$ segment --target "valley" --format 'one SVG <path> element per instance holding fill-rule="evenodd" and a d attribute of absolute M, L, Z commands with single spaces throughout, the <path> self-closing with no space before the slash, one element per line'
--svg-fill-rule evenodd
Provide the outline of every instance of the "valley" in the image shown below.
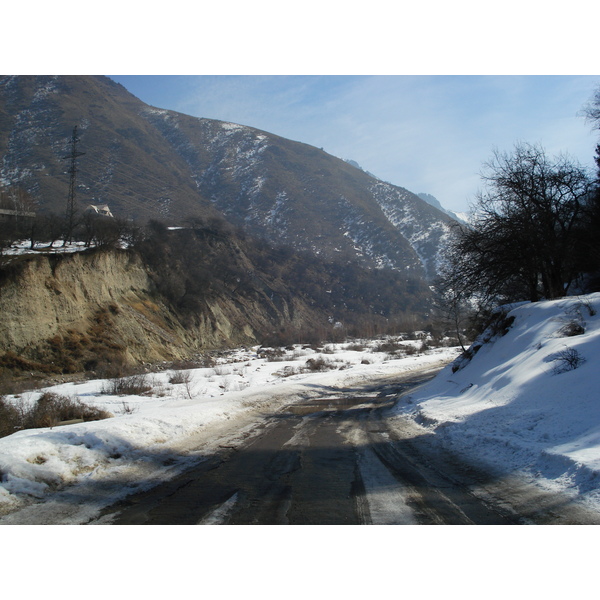
<path fill-rule="evenodd" d="M 526 189 L 527 211 L 489 212 L 479 223 L 443 209 L 435 198 L 384 182 L 353 163 L 306 144 L 237 123 L 195 117 L 147 105 L 106 76 L 4 76 L 0 78 L 0 446 L 0 524 L 478 524 L 589 524 L 598 522 L 598 443 L 593 366 L 598 353 L 597 230 L 598 207 L 593 180 L 580 167 L 542 162 L 544 150 L 527 144 L 496 158 L 520 178 L 522 165 L 549 166 L 553 178 L 533 176 L 534 184 L 560 180 L 560 191 L 543 188 L 567 219 L 555 226 L 552 201 L 529 218 L 540 194 Z M 488 180 L 500 196 L 480 196 L 481 204 L 514 200 L 514 184 L 492 170 Z"/>

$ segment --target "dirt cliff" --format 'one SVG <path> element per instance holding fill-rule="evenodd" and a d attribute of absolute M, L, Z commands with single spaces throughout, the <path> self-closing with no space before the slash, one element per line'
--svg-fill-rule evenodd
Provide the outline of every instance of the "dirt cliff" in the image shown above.
<path fill-rule="evenodd" d="M 0 355 L 4 356 L 3 367 L 31 366 L 32 371 L 43 366 L 50 372 L 75 372 L 79 370 L 94 370 L 110 364 L 134 364 L 183 359 L 203 350 L 257 342 L 256 331 L 290 318 L 288 306 L 276 306 L 267 299 L 220 298 L 206 301 L 202 311 L 184 320 L 161 298 L 140 258 L 134 253 L 111 250 L 102 252 L 32 256 L 21 259 L 6 272 L 0 286 Z"/>

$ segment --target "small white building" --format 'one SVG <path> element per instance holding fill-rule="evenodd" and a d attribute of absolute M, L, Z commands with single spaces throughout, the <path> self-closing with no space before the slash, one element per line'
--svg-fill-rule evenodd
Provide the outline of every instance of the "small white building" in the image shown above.
<path fill-rule="evenodd" d="M 97 214 L 102 216 L 113 217 L 113 215 L 109 208 L 107 204 L 103 205 L 89 205 L 86 210 L 91 212 L 95 212 Z"/>

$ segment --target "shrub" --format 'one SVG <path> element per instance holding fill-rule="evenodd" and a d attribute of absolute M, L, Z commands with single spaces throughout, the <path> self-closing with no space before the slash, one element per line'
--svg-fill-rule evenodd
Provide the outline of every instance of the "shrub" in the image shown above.
<path fill-rule="evenodd" d="M 9 435 L 22 428 L 22 418 L 17 408 L 2 397 L 0 397 L 0 438 Z"/>
<path fill-rule="evenodd" d="M 123 407 L 121 411 L 122 414 L 133 414 L 139 410 L 139 406 L 129 404 L 124 401 L 122 403 L 122 407 Z"/>
<path fill-rule="evenodd" d="M 192 385 L 194 379 L 192 373 L 188 370 L 186 371 L 173 371 L 169 377 L 169 383 L 174 384 L 180 384 L 184 386 L 185 392 L 188 398 L 192 399 L 194 395 L 194 389 Z M 215 367 L 215 375 L 218 368 L 220 367 Z"/>
<path fill-rule="evenodd" d="M 4 426 L 2 435 L 9 435 L 18 429 L 29 428 L 52 427 L 64 421 L 78 420 L 89 421 L 101 420 L 112 417 L 112 414 L 95 406 L 82 403 L 80 400 L 50 392 L 44 392 L 29 410 L 20 410 L 6 402 L 2 403 L 0 410 L 7 418 L 7 427 Z M 5 423 L 4 418 L 1 423 Z"/>
<path fill-rule="evenodd" d="M 226 376 L 231 374 L 231 368 L 228 367 L 224 365 L 218 365 L 213 368 L 215 375 L 220 376 Z"/>
<path fill-rule="evenodd" d="M 305 370 L 311 372 L 320 372 L 335 368 L 330 362 L 325 360 L 322 356 L 318 358 L 311 358 L 306 361 L 305 366 Z"/>
<path fill-rule="evenodd" d="M 141 395 L 150 392 L 152 389 L 152 385 L 149 378 L 146 374 L 137 374 L 127 377 L 121 377 L 110 380 L 103 385 L 101 391 L 103 394 L 114 395 Z"/>
<path fill-rule="evenodd" d="M 284 349 L 280 348 L 261 348 L 258 353 L 259 358 L 263 358 L 267 360 L 267 362 L 283 362 L 286 358 L 286 353 Z"/>
<path fill-rule="evenodd" d="M 562 337 L 571 337 L 584 334 L 585 330 L 584 326 L 580 323 L 575 321 L 571 321 L 565 325 L 559 330 L 558 335 Z"/>
<path fill-rule="evenodd" d="M 582 306 L 583 306 L 587 309 L 589 316 L 594 316 L 598 313 L 597 312 L 589 298 L 580 298 L 580 302 Z"/>
<path fill-rule="evenodd" d="M 586 362 L 585 357 L 580 354 L 579 351 L 573 348 L 565 348 L 565 350 L 559 352 L 549 357 L 550 360 L 556 363 L 553 368 L 553 374 L 557 375 L 566 372 L 576 369 Z"/>
<path fill-rule="evenodd" d="M 168 380 L 170 384 L 183 384 L 188 383 L 192 380 L 192 375 L 190 371 L 176 370 L 171 373 Z"/>
<path fill-rule="evenodd" d="M 379 343 L 374 349 L 373 352 L 388 353 L 392 353 L 404 347 L 397 342 L 390 340 Z"/>
<path fill-rule="evenodd" d="M 289 365 L 288 365 L 284 367 L 283 371 L 282 371 L 278 373 L 281 377 L 289 377 L 297 374 L 300 372 L 299 369 Z"/>
<path fill-rule="evenodd" d="M 365 348 L 364 344 L 360 343 L 352 343 L 354 344 L 349 344 L 346 348 L 346 350 L 351 351 L 361 352 L 365 350 Z"/>

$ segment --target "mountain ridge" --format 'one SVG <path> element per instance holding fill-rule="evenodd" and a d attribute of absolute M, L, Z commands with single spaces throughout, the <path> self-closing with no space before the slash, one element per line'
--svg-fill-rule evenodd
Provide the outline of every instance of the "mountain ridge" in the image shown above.
<path fill-rule="evenodd" d="M 36 198 L 40 211 L 62 212 L 68 184 L 66 157 L 74 124 L 78 125 L 80 151 L 87 153 L 79 161 L 77 196 L 81 204 L 108 204 L 114 214 L 139 220 L 157 218 L 178 226 L 187 218 L 221 216 L 252 234 L 274 243 L 285 243 L 325 258 L 344 256 L 373 268 L 390 267 L 431 281 L 452 219 L 405 189 L 387 184 L 346 162 L 312 146 L 243 125 L 192 116 L 147 105 L 117 83 L 104 76 L 13 76 L 0 79 L 0 152 L 3 157 L 0 180 L 5 185 L 21 185 Z"/>

